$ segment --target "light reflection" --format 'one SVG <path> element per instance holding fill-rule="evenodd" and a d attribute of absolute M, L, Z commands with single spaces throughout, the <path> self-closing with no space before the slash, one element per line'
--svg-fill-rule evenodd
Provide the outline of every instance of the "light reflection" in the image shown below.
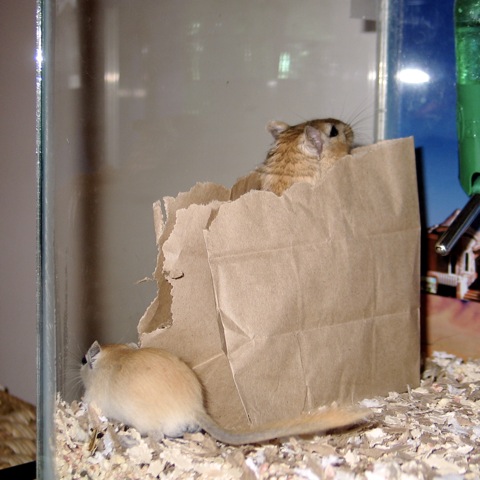
<path fill-rule="evenodd" d="M 75 90 L 81 88 L 81 79 L 79 74 L 72 74 L 68 76 L 68 81 L 67 79 L 68 84 L 68 88 L 71 90 Z"/>
<path fill-rule="evenodd" d="M 291 61 L 290 53 L 286 52 L 282 52 L 284 53 L 281 53 L 279 58 L 278 73 L 278 78 L 281 79 L 287 79 L 289 76 Z"/>
<path fill-rule="evenodd" d="M 406 68 L 399 71 L 396 76 L 397 80 L 403 83 L 410 84 L 422 84 L 430 82 L 430 75 L 424 71 L 420 69 L 416 68 Z"/>
<path fill-rule="evenodd" d="M 147 94 L 146 90 L 142 88 L 138 88 L 136 89 L 119 89 L 118 92 L 118 96 L 122 98 L 130 98 L 139 99 L 146 98 Z"/>
<path fill-rule="evenodd" d="M 119 72 L 106 72 L 104 76 L 104 79 L 106 83 L 118 83 L 119 79 Z"/>
<path fill-rule="evenodd" d="M 36 54 L 36 60 L 37 68 L 40 70 L 43 64 L 43 52 L 41 48 L 38 48 Z"/>
<path fill-rule="evenodd" d="M 199 22 L 194 22 L 190 25 L 190 29 L 189 34 L 191 35 L 195 35 L 199 33 L 201 25 Z"/>

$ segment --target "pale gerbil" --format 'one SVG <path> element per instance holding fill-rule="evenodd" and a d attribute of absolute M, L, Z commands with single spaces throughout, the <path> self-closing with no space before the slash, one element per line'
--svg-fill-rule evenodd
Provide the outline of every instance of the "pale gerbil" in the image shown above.
<path fill-rule="evenodd" d="M 332 408 L 305 415 L 293 420 L 270 425 L 254 430 L 239 432 L 228 431 L 219 426 L 206 412 L 203 403 L 202 388 L 194 372 L 182 361 L 174 355 L 156 348 L 139 348 L 133 345 L 118 344 L 101 346 L 95 341 L 82 361 L 81 376 L 85 386 L 85 402 L 95 407 L 108 418 L 134 427 L 142 434 L 150 434 L 174 437 L 182 436 L 186 432 L 193 432 L 202 429 L 221 442 L 234 445 L 260 442 L 272 439 L 301 434 L 311 434 L 355 424 L 368 417 L 368 410 L 357 408 L 348 409 Z"/>
<path fill-rule="evenodd" d="M 336 161 L 350 153 L 353 143 L 354 134 L 352 128 L 348 124 L 336 119 L 329 118 L 325 119 L 316 119 L 292 126 L 280 121 L 272 121 L 267 125 L 267 129 L 274 137 L 274 144 L 268 153 L 264 163 L 257 168 L 260 179 L 260 189 L 268 190 L 280 195 L 293 184 L 299 182 L 306 182 L 314 185 Z"/>

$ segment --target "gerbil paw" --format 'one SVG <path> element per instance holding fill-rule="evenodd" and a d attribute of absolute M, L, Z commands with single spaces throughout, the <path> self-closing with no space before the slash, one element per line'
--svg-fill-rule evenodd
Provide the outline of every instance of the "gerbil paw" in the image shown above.
<path fill-rule="evenodd" d="M 185 433 L 196 433 L 200 431 L 201 429 L 199 425 L 197 424 L 190 424 L 186 426 Z"/>
<path fill-rule="evenodd" d="M 200 430 L 200 428 L 198 424 L 194 422 L 190 423 L 186 423 L 181 425 L 175 425 L 174 427 L 166 429 L 164 432 L 165 436 L 173 438 L 177 438 L 181 437 L 186 433 L 194 433 Z"/>

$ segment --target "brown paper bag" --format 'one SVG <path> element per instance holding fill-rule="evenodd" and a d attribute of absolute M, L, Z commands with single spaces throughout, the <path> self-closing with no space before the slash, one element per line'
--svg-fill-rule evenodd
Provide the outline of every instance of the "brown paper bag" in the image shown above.
<path fill-rule="evenodd" d="M 358 149 L 337 163 L 319 185 L 296 184 L 279 198 L 271 192 L 255 191 L 240 195 L 243 186 L 249 188 L 256 183 L 244 178 L 230 191 L 212 184 L 199 184 L 186 194 L 164 201 L 168 220 L 156 222 L 159 255 L 156 275 L 160 294 L 140 320 L 139 329 L 142 346 L 152 345 L 167 349 L 185 359 L 196 371 L 205 387 L 208 410 L 222 425 L 233 427 L 254 425 L 289 417 L 333 401 L 343 404 L 392 391 L 403 391 L 419 384 L 419 275 L 420 229 L 413 140 L 409 138 L 384 142 Z"/>

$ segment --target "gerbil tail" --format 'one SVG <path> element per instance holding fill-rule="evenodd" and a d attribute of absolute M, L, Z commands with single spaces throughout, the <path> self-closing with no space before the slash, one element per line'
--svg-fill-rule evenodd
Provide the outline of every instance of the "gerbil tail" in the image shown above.
<path fill-rule="evenodd" d="M 226 430 L 220 426 L 206 414 L 200 423 L 203 429 L 212 436 L 223 443 L 233 445 L 239 445 L 253 443 L 258 443 L 278 438 L 300 435 L 307 435 L 324 432 L 335 429 L 351 426 L 367 419 L 371 414 L 370 410 L 363 408 L 357 408 L 325 407 L 323 408 L 297 417 L 290 420 L 286 420 L 259 426 L 254 429 L 248 430 L 238 430 L 234 431 Z"/>

